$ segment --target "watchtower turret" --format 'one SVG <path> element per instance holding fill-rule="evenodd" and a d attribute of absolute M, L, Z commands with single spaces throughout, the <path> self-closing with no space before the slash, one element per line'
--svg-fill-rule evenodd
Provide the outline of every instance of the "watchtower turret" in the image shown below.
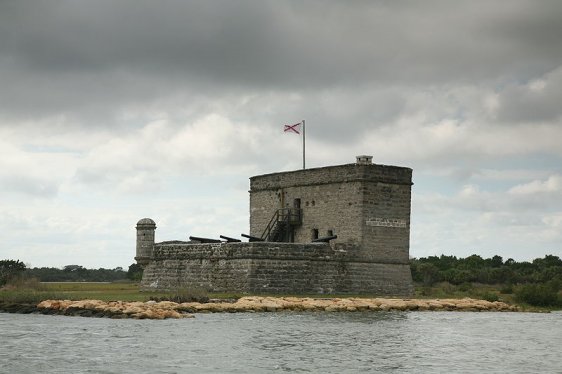
<path fill-rule="evenodd" d="M 155 234 L 156 224 L 152 219 L 148 218 L 144 218 L 139 220 L 136 226 L 137 232 L 136 251 L 136 255 L 135 259 L 138 265 L 142 266 L 143 268 L 149 263 L 152 253 L 155 241 Z"/>

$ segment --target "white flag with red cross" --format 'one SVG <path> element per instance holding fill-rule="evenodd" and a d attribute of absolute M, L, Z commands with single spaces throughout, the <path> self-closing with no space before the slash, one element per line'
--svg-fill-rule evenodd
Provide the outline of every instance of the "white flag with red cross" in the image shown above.
<path fill-rule="evenodd" d="M 301 128 L 302 122 L 299 122 L 299 123 L 291 125 L 284 125 L 284 132 L 289 133 L 293 133 L 300 134 L 301 132 Z"/>
<path fill-rule="evenodd" d="M 300 122 L 295 124 L 289 125 L 284 125 L 284 132 L 287 133 L 295 133 L 300 135 L 302 132 L 302 140 L 303 156 L 302 154 L 303 162 L 303 169 L 307 168 L 306 167 L 305 158 L 305 119 Z"/>

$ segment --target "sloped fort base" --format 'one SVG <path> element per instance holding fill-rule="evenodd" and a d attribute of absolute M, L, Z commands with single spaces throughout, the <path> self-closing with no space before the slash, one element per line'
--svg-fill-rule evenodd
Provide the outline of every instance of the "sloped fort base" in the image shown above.
<path fill-rule="evenodd" d="M 351 252 L 335 251 L 326 243 L 297 244 L 292 243 L 253 242 L 249 243 L 192 244 L 155 244 L 150 263 L 146 266 L 141 284 L 141 290 L 167 291 L 182 288 L 198 288 L 213 292 L 270 293 L 299 294 L 356 294 L 409 296 L 412 292 L 412 282 L 409 264 L 402 262 L 380 262 L 358 261 Z"/>

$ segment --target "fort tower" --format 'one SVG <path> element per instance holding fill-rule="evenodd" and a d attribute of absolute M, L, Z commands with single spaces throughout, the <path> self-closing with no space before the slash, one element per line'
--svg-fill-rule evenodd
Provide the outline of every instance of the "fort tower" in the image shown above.
<path fill-rule="evenodd" d="M 148 218 L 144 218 L 139 220 L 136 226 L 137 233 L 136 248 L 136 255 L 135 259 L 140 266 L 145 267 L 149 263 L 152 253 L 155 241 L 155 234 L 156 224 L 152 219 Z"/>
<path fill-rule="evenodd" d="M 349 251 L 357 260 L 385 263 L 409 264 L 409 244 L 412 168 L 372 164 L 372 156 L 357 156 L 356 163 L 350 164 L 261 175 L 250 178 L 250 235 L 272 241 L 279 241 L 301 243 L 309 243 L 316 238 L 337 235 L 337 239 L 331 242 L 334 249 Z"/>

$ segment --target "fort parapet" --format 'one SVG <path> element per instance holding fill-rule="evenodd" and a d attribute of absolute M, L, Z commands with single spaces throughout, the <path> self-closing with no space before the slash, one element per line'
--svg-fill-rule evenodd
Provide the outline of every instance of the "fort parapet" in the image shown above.
<path fill-rule="evenodd" d="M 143 290 L 173 290 L 179 288 L 193 287 L 216 292 L 263 293 L 308 294 L 350 293 L 355 294 L 408 295 L 411 291 L 411 278 L 409 265 L 402 264 L 363 262 L 353 261 L 346 252 L 334 251 L 328 243 L 295 244 L 285 243 L 256 242 L 252 243 L 191 244 L 179 244 L 173 245 L 157 244 L 151 261 L 145 270 L 141 285 Z"/>

